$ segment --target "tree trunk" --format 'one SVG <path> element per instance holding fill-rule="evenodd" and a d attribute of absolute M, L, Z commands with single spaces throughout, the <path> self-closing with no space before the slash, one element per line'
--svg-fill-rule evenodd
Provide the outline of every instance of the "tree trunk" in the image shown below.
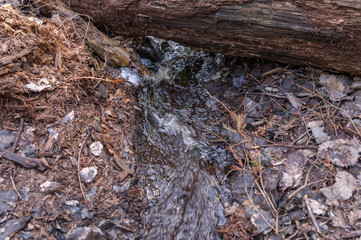
<path fill-rule="evenodd" d="M 150 35 L 179 42 L 185 45 L 204 50 L 218 52 L 228 55 L 257 58 L 289 63 L 299 65 L 307 64 L 324 69 L 333 70 L 355 74 L 361 74 L 361 9 L 361 1 L 357 0 L 191 0 L 118 0 L 61 0 L 77 12 L 88 15 L 97 23 L 105 24 L 109 28 L 119 34 L 137 36 Z"/>

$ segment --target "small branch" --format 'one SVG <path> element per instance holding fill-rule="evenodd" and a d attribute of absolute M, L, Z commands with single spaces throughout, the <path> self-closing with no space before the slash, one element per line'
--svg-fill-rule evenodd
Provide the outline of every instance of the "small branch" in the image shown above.
<path fill-rule="evenodd" d="M 317 151 L 318 147 L 319 146 L 307 145 L 296 145 L 280 144 L 267 144 L 265 145 L 256 146 L 252 147 L 255 149 L 259 148 L 274 147 L 281 147 L 297 149 L 316 149 Z"/>
<path fill-rule="evenodd" d="M 23 130 L 24 123 L 24 119 L 22 118 L 21 118 L 18 132 L 17 133 L 14 143 L 10 150 L 10 152 L 14 153 L 16 149 L 18 143 L 20 139 L 21 134 Z"/>
<path fill-rule="evenodd" d="M 346 233 L 341 234 L 341 238 L 345 239 L 347 238 L 351 238 L 353 239 L 358 237 L 361 236 L 361 230 L 356 230 L 358 231 L 354 231 Z"/>
<path fill-rule="evenodd" d="M 10 179 L 12 183 L 13 187 L 19 198 L 20 200 L 22 198 L 19 192 L 18 191 L 12 176 L 10 176 Z"/>
<path fill-rule="evenodd" d="M 48 162 L 44 159 L 40 159 L 24 157 L 18 155 L 9 151 L 3 150 L 1 151 L 0 152 L 0 157 L 4 158 L 10 161 L 12 161 L 21 165 L 26 168 L 37 168 L 41 171 L 44 171 L 47 167 L 48 169 L 49 165 Z"/>
<path fill-rule="evenodd" d="M 322 234 L 322 231 L 320 229 L 315 216 L 313 213 L 309 202 L 308 197 L 306 194 L 303 199 L 304 199 L 307 211 L 310 218 L 317 232 L 317 233 Z"/>
<path fill-rule="evenodd" d="M 80 174 L 80 159 L 82 150 L 85 143 L 87 139 L 90 134 L 91 131 L 89 130 L 83 141 L 81 146 L 80 147 L 78 155 L 77 167 L 77 171 L 79 184 L 82 194 L 82 195 L 84 199 L 84 201 L 87 201 L 86 197 L 85 196 L 85 195 L 81 181 Z"/>

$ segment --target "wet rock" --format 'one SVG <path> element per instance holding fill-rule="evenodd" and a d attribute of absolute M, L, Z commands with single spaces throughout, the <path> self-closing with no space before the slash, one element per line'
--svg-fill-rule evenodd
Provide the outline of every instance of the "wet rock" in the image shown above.
<path fill-rule="evenodd" d="M 322 158 L 330 161 L 334 164 L 340 167 L 345 167 L 352 166 L 356 164 L 360 155 L 361 149 L 360 141 L 355 138 L 349 140 L 343 139 L 339 139 L 331 141 L 326 142 L 320 145 L 318 152 L 318 156 Z"/>
<path fill-rule="evenodd" d="M 157 62 L 161 60 L 162 58 L 162 52 L 159 46 L 160 46 L 160 40 L 157 39 L 153 37 L 146 37 L 142 45 L 137 51 L 141 57 L 141 58 L 145 58 L 150 60 L 153 62 Z"/>
<path fill-rule="evenodd" d="M 57 182 L 48 181 L 44 182 L 44 183 L 40 185 L 40 192 L 47 193 L 56 191 L 59 187 L 61 185 Z"/>
<path fill-rule="evenodd" d="M 100 239 L 103 235 L 103 232 L 98 227 L 94 226 L 89 226 L 91 227 L 86 227 L 76 228 L 68 232 L 65 237 L 66 240 L 96 240 Z"/>
<path fill-rule="evenodd" d="M 80 175 L 81 181 L 89 183 L 89 182 L 93 181 L 95 177 L 97 174 L 97 172 L 96 168 L 92 167 L 85 167 L 87 168 L 83 168 L 80 172 Z"/>
<path fill-rule="evenodd" d="M 86 197 L 89 198 L 94 196 L 95 195 L 96 195 L 98 187 L 96 186 L 92 188 L 89 193 L 86 194 Z"/>
<path fill-rule="evenodd" d="M 27 217 L 20 220 L 18 219 L 9 220 L 3 227 L 4 228 L 0 228 L 0 239 L 9 239 L 16 233 L 25 227 L 26 223 L 31 219 L 28 217 Z"/>
<path fill-rule="evenodd" d="M 326 187 L 321 189 L 321 191 L 326 198 L 330 201 L 339 200 L 348 200 L 352 195 L 354 191 L 358 189 L 359 186 L 357 180 L 349 173 L 345 171 L 339 170 L 338 169 L 336 176 L 336 181 L 332 187 Z"/>
<path fill-rule="evenodd" d="M 120 77 L 124 79 L 128 82 L 136 86 L 138 86 L 142 81 L 137 71 L 129 68 L 124 67 L 120 67 L 121 71 Z"/>
<path fill-rule="evenodd" d="M 3 129 L 4 130 L 0 130 L 0 150 L 3 150 L 8 147 L 14 142 L 15 138 L 15 134 L 9 130 Z"/>
<path fill-rule="evenodd" d="M 95 156 L 100 156 L 102 152 L 103 148 L 103 144 L 101 142 L 97 141 L 95 142 L 94 142 L 89 146 L 91 153 Z"/>
<path fill-rule="evenodd" d="M 307 127 L 311 129 L 312 132 L 317 144 L 320 144 L 329 140 L 330 140 L 330 136 L 327 135 L 324 131 L 324 127 L 321 126 L 325 123 L 322 121 L 312 121 L 307 123 Z"/>
<path fill-rule="evenodd" d="M 71 207 L 75 207 L 79 205 L 79 201 L 75 200 L 68 200 L 70 201 L 66 201 L 64 204 Z"/>

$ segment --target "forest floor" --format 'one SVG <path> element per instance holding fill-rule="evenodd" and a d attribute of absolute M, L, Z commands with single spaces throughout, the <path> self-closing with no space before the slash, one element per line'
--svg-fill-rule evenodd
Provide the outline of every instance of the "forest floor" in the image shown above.
<path fill-rule="evenodd" d="M 136 187 L 137 166 L 135 149 L 138 109 L 135 97 L 135 87 L 122 78 L 119 72 L 109 67 L 89 49 L 75 27 L 70 24 L 63 24 L 58 28 L 53 19 L 37 16 L 36 9 L 26 8 L 21 12 L 9 5 L 2 4 L 0 15 L 0 239 L 131 239 L 145 236 L 141 213 L 149 206 L 144 191 Z M 228 134 L 222 141 L 234 157 L 233 165 L 223 171 L 228 172 L 225 182 L 232 189 L 232 201 L 223 204 L 227 223 L 219 227 L 219 233 L 225 239 L 355 239 L 361 236 L 360 226 L 361 220 L 361 165 L 358 161 L 361 150 L 361 78 L 336 75 L 305 67 L 295 67 L 259 61 L 250 61 L 245 72 L 243 64 L 222 69 L 227 77 L 225 82 L 209 81 L 205 86 L 211 97 L 210 108 L 221 113 L 223 117 L 221 124 Z"/>

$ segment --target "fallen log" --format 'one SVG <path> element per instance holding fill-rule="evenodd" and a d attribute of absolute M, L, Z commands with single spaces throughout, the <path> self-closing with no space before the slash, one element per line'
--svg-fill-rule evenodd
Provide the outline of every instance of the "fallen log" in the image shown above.
<path fill-rule="evenodd" d="M 150 0 L 130 0 L 124 1 L 102 0 L 61 0 L 77 12 L 88 15 L 98 24 L 104 24 L 109 28 L 117 33 L 124 35 L 139 36 L 151 35 L 161 38 L 173 40 L 195 48 L 210 51 L 219 52 L 228 55 L 257 58 L 289 63 L 297 65 L 309 65 L 334 71 L 347 72 L 353 74 L 361 74 L 361 43 L 359 39 L 361 31 L 361 2 L 357 0 L 340 0 L 336 1 L 324 0 L 284 0 L 280 1 L 256 0 L 167 0 L 160 1 Z"/>
<path fill-rule="evenodd" d="M 16 154 L 9 151 L 3 150 L 1 150 L 0 153 L 0 157 L 19 164 L 26 168 L 38 168 L 40 171 L 44 171 L 45 169 L 49 167 L 49 166 L 48 162 L 44 159 L 40 159 L 24 157 Z"/>

